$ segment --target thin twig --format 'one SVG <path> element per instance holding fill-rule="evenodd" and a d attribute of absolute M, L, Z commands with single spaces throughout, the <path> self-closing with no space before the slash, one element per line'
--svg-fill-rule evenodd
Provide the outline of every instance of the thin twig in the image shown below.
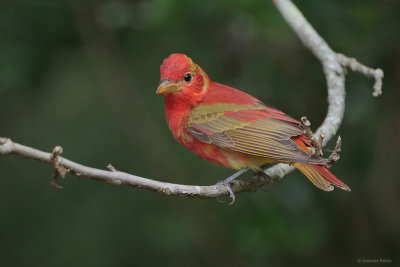
<path fill-rule="evenodd" d="M 311 129 L 311 122 L 306 118 L 308 117 L 303 116 L 301 119 L 301 126 L 302 126 L 304 130 L 304 134 L 311 143 L 313 147 L 315 150 L 315 154 L 319 156 L 322 155 L 322 146 L 321 142 L 323 141 L 323 137 L 322 139 L 320 135 L 320 139 L 317 141 Z M 321 131 L 321 135 L 324 135 L 325 137 L 325 131 Z"/>
<path fill-rule="evenodd" d="M 316 154 L 319 156 L 323 156 L 323 151 L 322 153 L 323 148 L 323 144 L 325 136 L 326 136 L 326 133 L 323 129 L 320 133 L 320 136 L 318 141 L 319 149 L 320 150 L 316 151 Z"/>
<path fill-rule="evenodd" d="M 56 146 L 53 150 L 51 154 L 50 159 L 55 168 L 53 176 L 53 180 L 50 181 L 50 184 L 54 187 L 58 189 L 62 189 L 63 187 L 57 184 L 57 181 L 60 174 L 64 178 L 68 170 L 63 166 L 60 163 L 60 159 L 59 155 L 61 155 L 63 151 L 63 148 L 60 146 Z"/>
<path fill-rule="evenodd" d="M 356 71 L 368 77 L 376 79 L 373 88 L 374 89 L 372 94 L 376 97 L 382 94 L 382 81 L 384 74 L 382 70 L 378 68 L 376 69 L 371 68 L 364 65 L 360 63 L 354 58 L 350 58 L 340 53 L 337 53 L 337 59 L 342 66 L 345 67 L 349 67 L 352 71 Z"/>
<path fill-rule="evenodd" d="M 341 137 L 339 136 L 337 140 L 336 145 L 333 151 L 329 157 L 326 164 L 324 165 L 328 168 L 332 167 L 332 166 L 335 162 L 339 160 L 340 156 L 341 148 Z"/>

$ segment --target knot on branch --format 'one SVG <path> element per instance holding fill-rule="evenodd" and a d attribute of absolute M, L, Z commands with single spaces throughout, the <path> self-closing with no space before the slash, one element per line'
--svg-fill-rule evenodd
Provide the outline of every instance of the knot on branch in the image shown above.
<path fill-rule="evenodd" d="M 8 138 L 0 138 L 0 145 L 2 145 L 6 143 L 7 139 Z"/>
<path fill-rule="evenodd" d="M 108 169 L 112 172 L 117 172 L 116 168 L 112 165 L 110 164 L 107 165 L 107 169 Z"/>
<path fill-rule="evenodd" d="M 0 139 L 0 155 L 5 155 L 9 154 L 13 152 L 13 148 L 11 139 L 2 137 Z"/>

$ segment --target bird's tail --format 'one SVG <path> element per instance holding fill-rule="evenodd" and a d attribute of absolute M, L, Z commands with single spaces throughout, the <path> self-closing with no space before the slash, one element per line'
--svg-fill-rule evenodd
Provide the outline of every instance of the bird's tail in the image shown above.
<path fill-rule="evenodd" d="M 351 189 L 337 178 L 325 167 L 320 165 L 300 163 L 294 163 L 294 166 L 298 169 L 316 186 L 321 189 L 325 191 L 332 191 L 335 186 L 342 189 L 346 191 L 351 191 Z"/>

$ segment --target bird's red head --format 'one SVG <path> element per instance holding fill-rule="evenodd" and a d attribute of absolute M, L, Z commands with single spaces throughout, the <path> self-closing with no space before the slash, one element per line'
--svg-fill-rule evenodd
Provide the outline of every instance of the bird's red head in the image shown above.
<path fill-rule="evenodd" d="M 157 94 L 162 94 L 167 98 L 173 98 L 185 100 L 191 99 L 195 100 L 205 95 L 208 90 L 210 81 L 207 75 L 201 67 L 196 64 L 188 57 L 186 55 L 177 53 L 178 54 L 171 54 L 168 58 L 164 59 L 163 63 L 160 68 L 161 77 L 159 86 L 157 89 Z"/>

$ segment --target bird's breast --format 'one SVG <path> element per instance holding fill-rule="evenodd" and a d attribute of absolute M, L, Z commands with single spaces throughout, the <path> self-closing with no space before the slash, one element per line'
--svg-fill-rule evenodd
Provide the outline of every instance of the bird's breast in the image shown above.
<path fill-rule="evenodd" d="M 191 142 L 194 138 L 186 131 L 185 126 L 189 112 L 190 111 L 181 110 L 174 108 L 170 108 L 166 105 L 165 111 L 166 119 L 168 125 L 175 139 L 183 145 L 184 145 L 188 142 Z"/>

